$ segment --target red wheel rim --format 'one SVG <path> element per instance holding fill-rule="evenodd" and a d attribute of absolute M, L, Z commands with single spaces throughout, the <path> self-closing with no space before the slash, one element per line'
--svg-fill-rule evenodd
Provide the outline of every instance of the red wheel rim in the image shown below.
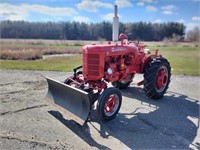
<path fill-rule="evenodd" d="M 110 95 L 106 101 L 105 104 L 104 111 L 107 116 L 109 116 L 113 115 L 116 111 L 119 105 L 119 97 L 115 94 L 111 95 Z"/>
<path fill-rule="evenodd" d="M 167 84 L 168 80 L 168 71 L 166 67 L 164 66 L 160 68 L 157 73 L 156 78 L 156 88 L 158 92 L 162 92 L 165 88 Z"/>

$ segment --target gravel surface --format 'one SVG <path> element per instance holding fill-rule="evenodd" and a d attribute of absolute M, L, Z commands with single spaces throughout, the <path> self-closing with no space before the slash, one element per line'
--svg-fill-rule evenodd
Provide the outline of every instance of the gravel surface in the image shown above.
<path fill-rule="evenodd" d="M 89 121 L 82 127 L 73 121 L 63 117 L 59 112 L 55 111 L 53 107 L 48 105 L 44 100 L 48 87 L 44 75 L 62 81 L 71 73 L 41 71 L 0 70 L 0 145 L 0 149 L 4 150 L 29 149 L 45 150 L 52 149 L 136 149 L 200 149 L 199 109 L 200 103 L 200 77 L 194 77 L 178 75 L 173 75 L 169 89 L 164 98 L 158 101 L 154 101 L 146 97 L 141 87 L 136 87 L 132 85 L 127 89 L 122 91 L 123 97 L 123 104 L 117 117 L 111 121 L 104 123 L 99 120 L 96 110 L 92 111 Z M 143 76 L 136 76 L 136 80 L 141 80 Z"/>

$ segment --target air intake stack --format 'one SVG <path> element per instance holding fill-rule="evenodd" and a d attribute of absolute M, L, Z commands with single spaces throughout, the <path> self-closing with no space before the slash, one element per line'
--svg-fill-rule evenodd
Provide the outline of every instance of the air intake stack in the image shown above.
<path fill-rule="evenodd" d="M 118 10 L 117 5 L 115 5 L 114 10 L 113 25 L 113 33 L 112 38 L 114 42 L 118 41 L 119 31 L 119 18 L 117 14 L 118 12 L 117 13 Z"/>

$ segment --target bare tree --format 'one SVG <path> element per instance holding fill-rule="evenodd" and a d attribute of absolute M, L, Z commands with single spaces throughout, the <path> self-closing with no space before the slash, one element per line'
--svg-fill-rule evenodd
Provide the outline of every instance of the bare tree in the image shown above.
<path fill-rule="evenodd" d="M 194 29 L 189 31 L 188 33 L 187 31 L 186 39 L 187 41 L 196 42 L 200 42 L 200 31 L 199 27 L 194 27 Z"/>

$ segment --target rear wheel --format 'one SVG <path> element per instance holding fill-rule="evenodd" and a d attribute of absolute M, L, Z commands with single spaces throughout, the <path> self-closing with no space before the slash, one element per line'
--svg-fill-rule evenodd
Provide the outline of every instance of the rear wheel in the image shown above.
<path fill-rule="evenodd" d="M 115 118 L 118 113 L 121 106 L 122 99 L 122 95 L 120 91 L 118 89 L 114 88 L 107 88 L 100 96 L 100 97 L 98 101 L 97 108 L 99 116 L 103 121 L 108 121 L 114 118 Z"/>
<path fill-rule="evenodd" d="M 144 90 L 147 96 L 153 99 L 158 99 L 162 98 L 168 88 L 169 82 L 170 82 L 171 72 L 171 68 L 169 62 L 164 58 L 158 58 L 148 63 L 148 64 L 145 70 L 144 75 Z"/>

